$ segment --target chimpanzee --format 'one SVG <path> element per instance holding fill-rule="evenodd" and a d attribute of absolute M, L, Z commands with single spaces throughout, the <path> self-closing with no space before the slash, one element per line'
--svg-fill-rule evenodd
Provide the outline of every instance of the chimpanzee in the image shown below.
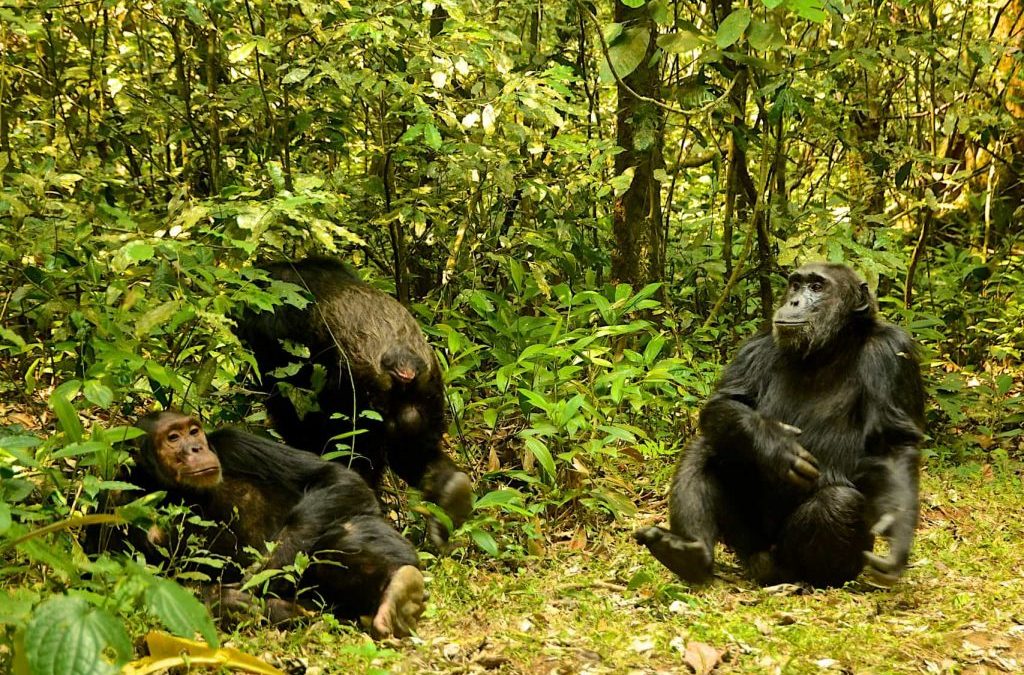
<path fill-rule="evenodd" d="M 225 526 L 207 543 L 208 549 L 245 567 L 254 563 L 246 548 L 266 552 L 268 541 L 274 544 L 262 568 L 277 570 L 293 563 L 297 554 L 303 552 L 313 561 L 300 580 L 299 587 L 314 590 L 334 613 L 344 618 L 372 615 L 371 629 L 376 637 L 407 636 L 413 631 L 424 606 L 424 586 L 415 549 L 382 514 L 373 491 L 357 473 L 294 448 L 238 430 L 223 428 L 206 435 L 198 421 L 173 410 L 143 416 L 137 425 L 145 431 L 132 480 L 142 487 L 167 490 L 170 496 L 188 505 L 203 517 Z M 288 601 L 277 597 L 267 601 L 267 611 L 273 621 L 304 615 L 310 600 Z M 244 593 L 229 590 L 220 600 L 235 607 L 249 600 Z M 161 539 L 164 533 L 151 530 L 150 538 Z"/>
<path fill-rule="evenodd" d="M 885 586 L 896 582 L 907 562 L 918 515 L 919 444 L 924 436 L 924 389 L 911 338 L 902 330 L 877 318 L 877 304 L 866 283 L 848 267 L 830 262 L 804 265 L 791 274 L 785 299 L 773 316 L 773 331 L 747 341 L 725 372 L 699 417 L 701 432 L 683 453 L 671 484 L 669 531 L 655 526 L 641 529 L 634 535 L 658 560 L 684 580 L 693 583 L 707 582 L 712 573 L 714 543 L 720 539 L 733 549 L 754 579 L 763 585 L 802 580 L 814 586 L 837 586 L 857 577 L 866 564 L 870 575 Z M 889 553 L 883 556 L 872 552 L 876 535 L 889 539 Z"/>
<path fill-rule="evenodd" d="M 415 319 L 398 301 L 366 284 L 341 262 L 325 258 L 311 258 L 293 263 L 276 263 L 265 266 L 271 277 L 296 284 L 311 293 L 313 301 L 303 309 L 285 305 L 273 312 L 245 313 L 238 321 L 237 334 L 252 350 L 262 373 L 262 385 L 268 394 L 267 407 L 273 425 L 289 444 L 318 453 L 333 449 L 335 439 L 344 434 L 353 451 L 348 461 L 372 486 L 378 486 L 384 466 L 390 466 L 402 479 L 421 488 L 425 497 L 445 510 L 456 527 L 464 521 L 472 507 L 472 486 L 469 479 L 442 450 L 441 443 L 446 424 L 444 389 L 439 364 Z M 281 385 L 317 390 L 317 409 L 300 415 Z M 287 367 L 295 360 L 285 340 L 307 346 L 310 360 L 293 374 Z M 439 547 L 448 539 L 448 530 L 432 518 L 429 522 L 430 539 Z M 357 415 L 368 408 L 378 413 L 380 420 Z M 353 435 L 353 417 L 363 433 Z"/>

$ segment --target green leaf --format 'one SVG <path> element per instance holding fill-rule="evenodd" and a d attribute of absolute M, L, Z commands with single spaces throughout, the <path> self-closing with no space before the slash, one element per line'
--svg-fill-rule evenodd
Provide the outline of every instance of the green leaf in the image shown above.
<path fill-rule="evenodd" d="M 657 45 L 668 53 L 682 53 L 694 50 L 702 46 L 703 42 L 702 37 L 700 34 L 685 30 L 681 30 L 676 32 L 663 34 L 657 40 Z"/>
<path fill-rule="evenodd" d="M 894 181 L 896 188 L 902 188 L 910 176 L 913 166 L 913 161 L 911 160 L 903 164 L 897 171 L 895 175 Z"/>
<path fill-rule="evenodd" d="M 256 48 L 257 44 L 255 40 L 252 40 L 232 49 L 229 53 L 229 61 L 233 63 L 239 63 L 247 58 L 252 52 Z"/>
<path fill-rule="evenodd" d="M 135 331 L 136 336 L 141 338 L 146 336 L 155 328 L 168 322 L 178 309 L 179 302 L 175 300 L 170 300 L 151 309 L 140 317 L 136 322 Z"/>
<path fill-rule="evenodd" d="M 718 47 L 724 49 L 732 45 L 737 42 L 751 21 L 751 11 L 747 8 L 743 7 L 735 10 L 727 17 L 723 20 L 717 32 L 715 40 Z"/>
<path fill-rule="evenodd" d="M 26 629 L 25 642 L 27 657 L 32 675 L 115 675 L 132 657 L 132 643 L 124 628 L 116 618 L 105 611 L 92 606 L 83 598 L 75 596 L 58 596 L 46 601 L 36 609 Z"/>
<path fill-rule="evenodd" d="M 752 48 L 757 51 L 768 51 L 781 44 L 781 36 L 778 26 L 773 22 L 766 22 L 754 19 L 751 23 L 748 35 L 748 41 Z"/>
<path fill-rule="evenodd" d="M 641 7 L 645 4 L 646 0 L 620 0 L 624 5 L 635 9 Z"/>
<path fill-rule="evenodd" d="M 101 408 L 107 408 L 113 403 L 114 397 L 113 391 L 108 387 L 98 380 L 87 380 L 84 385 L 84 395 L 88 401 Z"/>
<path fill-rule="evenodd" d="M 291 84 L 303 81 L 308 77 L 311 72 L 311 68 L 298 67 L 300 68 L 295 68 L 288 72 L 282 79 L 282 84 Z"/>
<path fill-rule="evenodd" d="M 147 586 L 145 594 L 146 604 L 150 612 L 171 632 L 178 636 L 191 638 L 198 631 L 210 645 L 216 647 L 218 643 L 218 636 L 212 620 L 206 607 L 194 595 L 171 580 L 147 575 Z"/>
<path fill-rule="evenodd" d="M 83 439 L 84 430 L 77 411 L 70 401 L 78 391 L 79 383 L 75 381 L 69 381 L 57 387 L 50 396 L 49 403 L 57 418 L 62 430 L 72 442 L 79 442 Z"/>
<path fill-rule="evenodd" d="M 153 246 L 144 242 L 131 242 L 125 246 L 122 250 L 127 258 L 134 262 L 146 261 L 153 257 L 155 250 Z"/>
<path fill-rule="evenodd" d="M 673 24 L 672 15 L 668 7 L 666 0 L 655 0 L 648 5 L 649 11 L 652 18 L 657 24 L 665 26 Z"/>
<path fill-rule="evenodd" d="M 471 538 L 481 549 L 490 555 L 496 557 L 500 553 L 496 542 L 489 532 L 474 529 L 470 533 Z"/>
<path fill-rule="evenodd" d="M 440 149 L 442 144 L 442 138 L 440 133 L 434 125 L 428 123 L 423 125 L 423 136 L 426 143 L 430 148 L 436 151 Z"/>
<path fill-rule="evenodd" d="M 526 446 L 537 460 L 548 475 L 554 480 L 556 473 L 553 457 L 544 443 L 536 437 L 527 437 L 523 440 Z"/>
<path fill-rule="evenodd" d="M 785 0 L 762 0 L 765 7 L 769 9 L 773 9 L 781 5 Z"/>
<path fill-rule="evenodd" d="M 606 26 L 603 31 L 604 40 L 607 45 L 610 46 L 616 42 L 618 38 L 622 35 L 624 28 L 623 24 L 619 23 L 613 23 Z"/>
<path fill-rule="evenodd" d="M 825 17 L 824 4 L 823 0 L 788 0 L 787 4 L 798 16 L 816 23 L 821 23 Z"/>
<path fill-rule="evenodd" d="M 0 535 L 2 535 L 8 531 L 12 524 L 12 519 L 10 507 L 6 502 L 0 502 Z"/>
<path fill-rule="evenodd" d="M 476 501 L 474 505 L 474 510 L 495 506 L 508 504 L 521 501 L 523 497 L 522 493 L 514 489 L 500 489 L 488 493 Z"/>
<path fill-rule="evenodd" d="M 607 83 L 617 81 L 608 64 L 609 57 L 615 74 L 620 79 L 627 77 L 643 62 L 650 40 L 650 33 L 647 29 L 639 28 L 630 28 L 623 30 L 621 38 L 608 48 L 608 58 L 600 58 L 600 79 Z"/>

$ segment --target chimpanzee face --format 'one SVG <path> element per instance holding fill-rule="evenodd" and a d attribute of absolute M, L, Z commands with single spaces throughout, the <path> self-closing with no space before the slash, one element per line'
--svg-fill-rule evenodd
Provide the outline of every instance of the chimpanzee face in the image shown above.
<path fill-rule="evenodd" d="M 874 312 L 874 302 L 866 283 L 845 267 L 823 263 L 814 263 L 803 266 L 791 274 L 786 295 L 773 317 L 773 336 L 780 349 L 795 353 L 808 354 L 828 346 L 855 315 Z"/>
<path fill-rule="evenodd" d="M 218 485 L 222 479 L 221 463 L 210 447 L 200 424 L 192 418 L 175 412 L 165 412 L 156 417 L 148 427 L 150 445 L 143 450 L 152 453 L 151 462 L 155 464 L 161 479 L 168 483 L 170 487 L 183 487 L 197 489 L 207 489 Z"/>

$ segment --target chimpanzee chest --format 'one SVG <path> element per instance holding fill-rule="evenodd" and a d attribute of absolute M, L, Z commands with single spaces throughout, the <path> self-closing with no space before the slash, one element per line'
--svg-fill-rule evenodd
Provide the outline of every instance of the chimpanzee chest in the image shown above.
<path fill-rule="evenodd" d="M 802 431 L 797 440 L 806 449 L 817 457 L 826 471 L 832 470 L 848 476 L 856 467 L 857 461 L 864 453 L 864 391 L 861 383 L 854 373 L 824 368 L 818 371 L 787 373 L 781 369 L 773 373 L 759 402 L 758 409 L 765 417 L 797 427 Z"/>
<path fill-rule="evenodd" d="M 217 487 L 210 504 L 210 517 L 228 526 L 241 548 L 250 546 L 263 551 L 266 542 L 274 539 L 283 526 L 290 509 L 292 498 L 266 486 L 258 485 L 247 479 L 235 477 L 225 477 L 222 483 Z"/>

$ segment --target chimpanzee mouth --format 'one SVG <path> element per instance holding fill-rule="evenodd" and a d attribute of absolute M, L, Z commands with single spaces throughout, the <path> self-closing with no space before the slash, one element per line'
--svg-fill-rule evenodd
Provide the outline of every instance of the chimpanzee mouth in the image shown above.
<path fill-rule="evenodd" d="M 809 323 L 805 321 L 775 321 L 774 326 L 781 328 L 796 328 L 805 326 Z"/>
<path fill-rule="evenodd" d="M 219 472 L 221 470 L 217 467 L 207 467 L 189 473 L 188 475 L 192 477 L 201 477 L 209 475 L 213 475 Z"/>

